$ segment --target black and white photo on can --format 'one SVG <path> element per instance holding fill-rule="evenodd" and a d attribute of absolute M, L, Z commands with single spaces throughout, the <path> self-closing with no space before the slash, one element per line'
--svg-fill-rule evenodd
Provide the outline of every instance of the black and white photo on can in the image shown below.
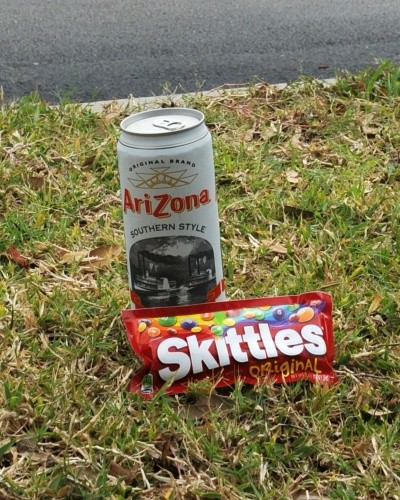
<path fill-rule="evenodd" d="M 211 136 L 204 122 L 204 115 L 199 111 L 187 108 L 166 108 L 146 111 L 129 116 L 121 122 L 121 135 L 118 144 L 118 157 L 130 293 L 133 307 L 156 307 L 200 303 L 225 299 L 220 242 L 220 234 Z"/>

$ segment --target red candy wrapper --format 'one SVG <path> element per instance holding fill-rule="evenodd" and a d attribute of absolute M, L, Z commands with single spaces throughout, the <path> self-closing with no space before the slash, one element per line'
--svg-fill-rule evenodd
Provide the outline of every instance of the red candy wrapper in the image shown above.
<path fill-rule="evenodd" d="M 187 391 L 189 383 L 208 378 L 217 387 L 228 386 L 239 380 L 249 384 L 261 384 L 268 380 L 278 383 L 288 383 L 304 379 L 327 384 L 337 382 L 337 377 L 332 367 L 334 356 L 334 346 L 332 320 L 332 301 L 330 295 L 322 292 L 311 292 L 298 295 L 239 300 L 173 307 L 124 310 L 122 314 L 129 341 L 136 355 L 142 359 L 143 367 L 135 374 L 130 386 L 130 391 L 149 399 L 166 384 L 166 394 L 175 394 Z"/>

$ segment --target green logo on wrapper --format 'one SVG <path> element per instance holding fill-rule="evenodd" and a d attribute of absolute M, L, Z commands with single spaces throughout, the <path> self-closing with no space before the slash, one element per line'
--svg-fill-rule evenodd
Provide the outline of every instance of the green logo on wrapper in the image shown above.
<path fill-rule="evenodd" d="M 142 394 L 151 394 L 154 392 L 153 385 L 153 376 L 152 374 L 148 374 L 144 376 L 142 380 L 141 391 Z"/>

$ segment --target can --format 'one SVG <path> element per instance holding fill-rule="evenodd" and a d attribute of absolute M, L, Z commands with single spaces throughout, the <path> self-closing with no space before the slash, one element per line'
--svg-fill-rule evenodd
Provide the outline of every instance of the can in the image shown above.
<path fill-rule="evenodd" d="M 121 123 L 121 132 L 117 148 L 130 294 L 133 308 L 156 307 L 201 303 L 225 300 L 225 290 L 220 243 L 220 233 L 211 135 L 205 124 L 204 115 L 200 111 L 188 108 L 163 108 L 139 112 L 124 119 Z"/>

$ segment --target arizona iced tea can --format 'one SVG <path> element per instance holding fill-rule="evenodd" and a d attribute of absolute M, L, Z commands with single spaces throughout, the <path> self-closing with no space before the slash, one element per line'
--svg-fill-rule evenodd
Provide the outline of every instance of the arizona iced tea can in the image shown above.
<path fill-rule="evenodd" d="M 220 242 L 220 234 L 211 137 L 201 112 L 186 108 L 165 108 L 145 111 L 126 117 L 121 124 L 121 133 L 117 148 L 128 268 L 128 275 L 132 307 L 156 307 L 220 301 L 225 299 Z"/>

